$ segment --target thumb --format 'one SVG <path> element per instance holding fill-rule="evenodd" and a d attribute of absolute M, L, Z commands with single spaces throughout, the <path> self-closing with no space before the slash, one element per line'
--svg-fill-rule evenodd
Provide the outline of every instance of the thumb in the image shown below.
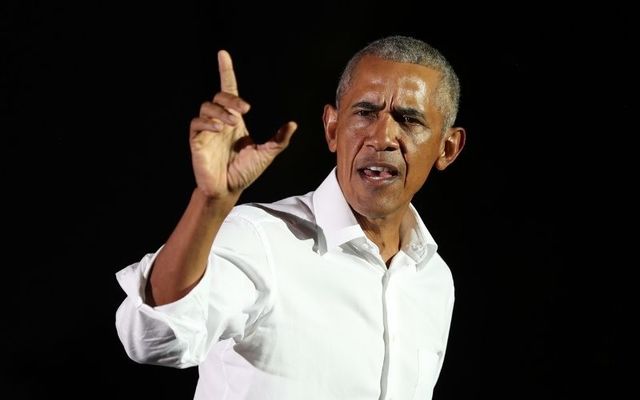
<path fill-rule="evenodd" d="M 290 140 L 294 133 L 297 129 L 297 125 L 294 121 L 290 121 L 282 126 L 271 139 L 263 144 L 264 147 L 270 151 L 278 153 L 285 149 L 289 144 Z"/>
<path fill-rule="evenodd" d="M 294 133 L 297 129 L 297 125 L 294 121 L 290 121 L 279 128 L 277 132 L 271 140 L 279 144 L 284 145 L 284 147 L 288 146 L 290 140 Z"/>

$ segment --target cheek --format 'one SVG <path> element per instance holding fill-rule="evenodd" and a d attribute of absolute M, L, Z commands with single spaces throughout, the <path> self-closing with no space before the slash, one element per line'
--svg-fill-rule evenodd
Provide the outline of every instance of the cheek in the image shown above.
<path fill-rule="evenodd" d="M 346 155 L 355 155 L 359 150 L 364 142 L 364 135 L 359 134 L 358 130 L 352 129 L 348 129 L 343 131 L 338 141 L 338 148 Z"/>
<path fill-rule="evenodd" d="M 337 163 L 342 166 L 341 169 L 346 172 L 350 170 L 354 162 L 356 156 L 359 150 L 354 146 L 353 141 L 345 140 L 343 137 L 342 140 L 338 141 L 337 156 Z"/>
<path fill-rule="evenodd" d="M 410 167 L 410 171 L 414 178 L 419 179 L 426 177 L 438 157 L 439 151 L 439 144 L 436 140 L 432 141 L 428 138 L 414 140 L 407 142 L 406 149 L 405 158 Z"/>
<path fill-rule="evenodd" d="M 434 133 L 433 129 L 425 129 L 415 134 L 410 136 L 409 140 L 415 147 L 421 151 L 425 151 L 429 148 L 437 147 L 438 143 L 438 139 Z"/>
<path fill-rule="evenodd" d="M 342 120 L 339 126 L 340 132 L 344 141 L 353 143 L 364 140 L 370 130 L 373 129 L 371 121 L 365 118 L 349 118 Z"/>
<path fill-rule="evenodd" d="M 411 137 L 407 144 L 421 158 L 428 159 L 435 159 L 440 152 L 441 141 L 440 138 L 433 133 L 429 131 L 421 134 L 415 135 Z"/>

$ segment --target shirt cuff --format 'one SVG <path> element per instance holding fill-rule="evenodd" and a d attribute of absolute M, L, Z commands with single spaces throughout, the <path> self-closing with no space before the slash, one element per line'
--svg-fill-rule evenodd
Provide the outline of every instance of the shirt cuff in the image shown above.
<path fill-rule="evenodd" d="M 209 267 L 206 268 L 203 276 L 187 295 L 173 302 L 158 306 L 153 307 L 145 303 L 145 292 L 151 268 L 162 247 L 155 252 L 145 255 L 139 262 L 132 264 L 116 273 L 116 279 L 123 290 L 133 301 L 137 309 L 143 308 L 147 315 L 152 316 L 157 313 L 163 314 L 167 316 L 185 316 L 193 313 L 195 309 L 200 309 L 199 305 L 207 300 L 200 295 L 207 292 L 206 288 L 209 275 Z"/>

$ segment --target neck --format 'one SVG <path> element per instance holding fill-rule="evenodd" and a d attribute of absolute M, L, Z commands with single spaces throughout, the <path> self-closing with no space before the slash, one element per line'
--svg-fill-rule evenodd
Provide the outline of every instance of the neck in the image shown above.
<path fill-rule="evenodd" d="M 408 209 L 406 208 L 390 215 L 376 218 L 371 218 L 355 213 L 356 218 L 364 232 L 366 236 L 378 246 L 382 259 L 388 267 L 391 260 L 399 250 L 400 246 L 400 232 L 401 224 Z"/>

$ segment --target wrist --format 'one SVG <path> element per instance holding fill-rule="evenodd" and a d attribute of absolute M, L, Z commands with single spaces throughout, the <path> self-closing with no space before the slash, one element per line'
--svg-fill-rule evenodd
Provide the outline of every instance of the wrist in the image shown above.
<path fill-rule="evenodd" d="M 212 196 L 207 194 L 199 188 L 197 187 L 193 190 L 192 197 L 192 201 L 214 214 L 223 214 L 225 217 L 237 203 L 242 192 L 241 190 L 236 193 L 230 193 L 220 196 Z"/>

